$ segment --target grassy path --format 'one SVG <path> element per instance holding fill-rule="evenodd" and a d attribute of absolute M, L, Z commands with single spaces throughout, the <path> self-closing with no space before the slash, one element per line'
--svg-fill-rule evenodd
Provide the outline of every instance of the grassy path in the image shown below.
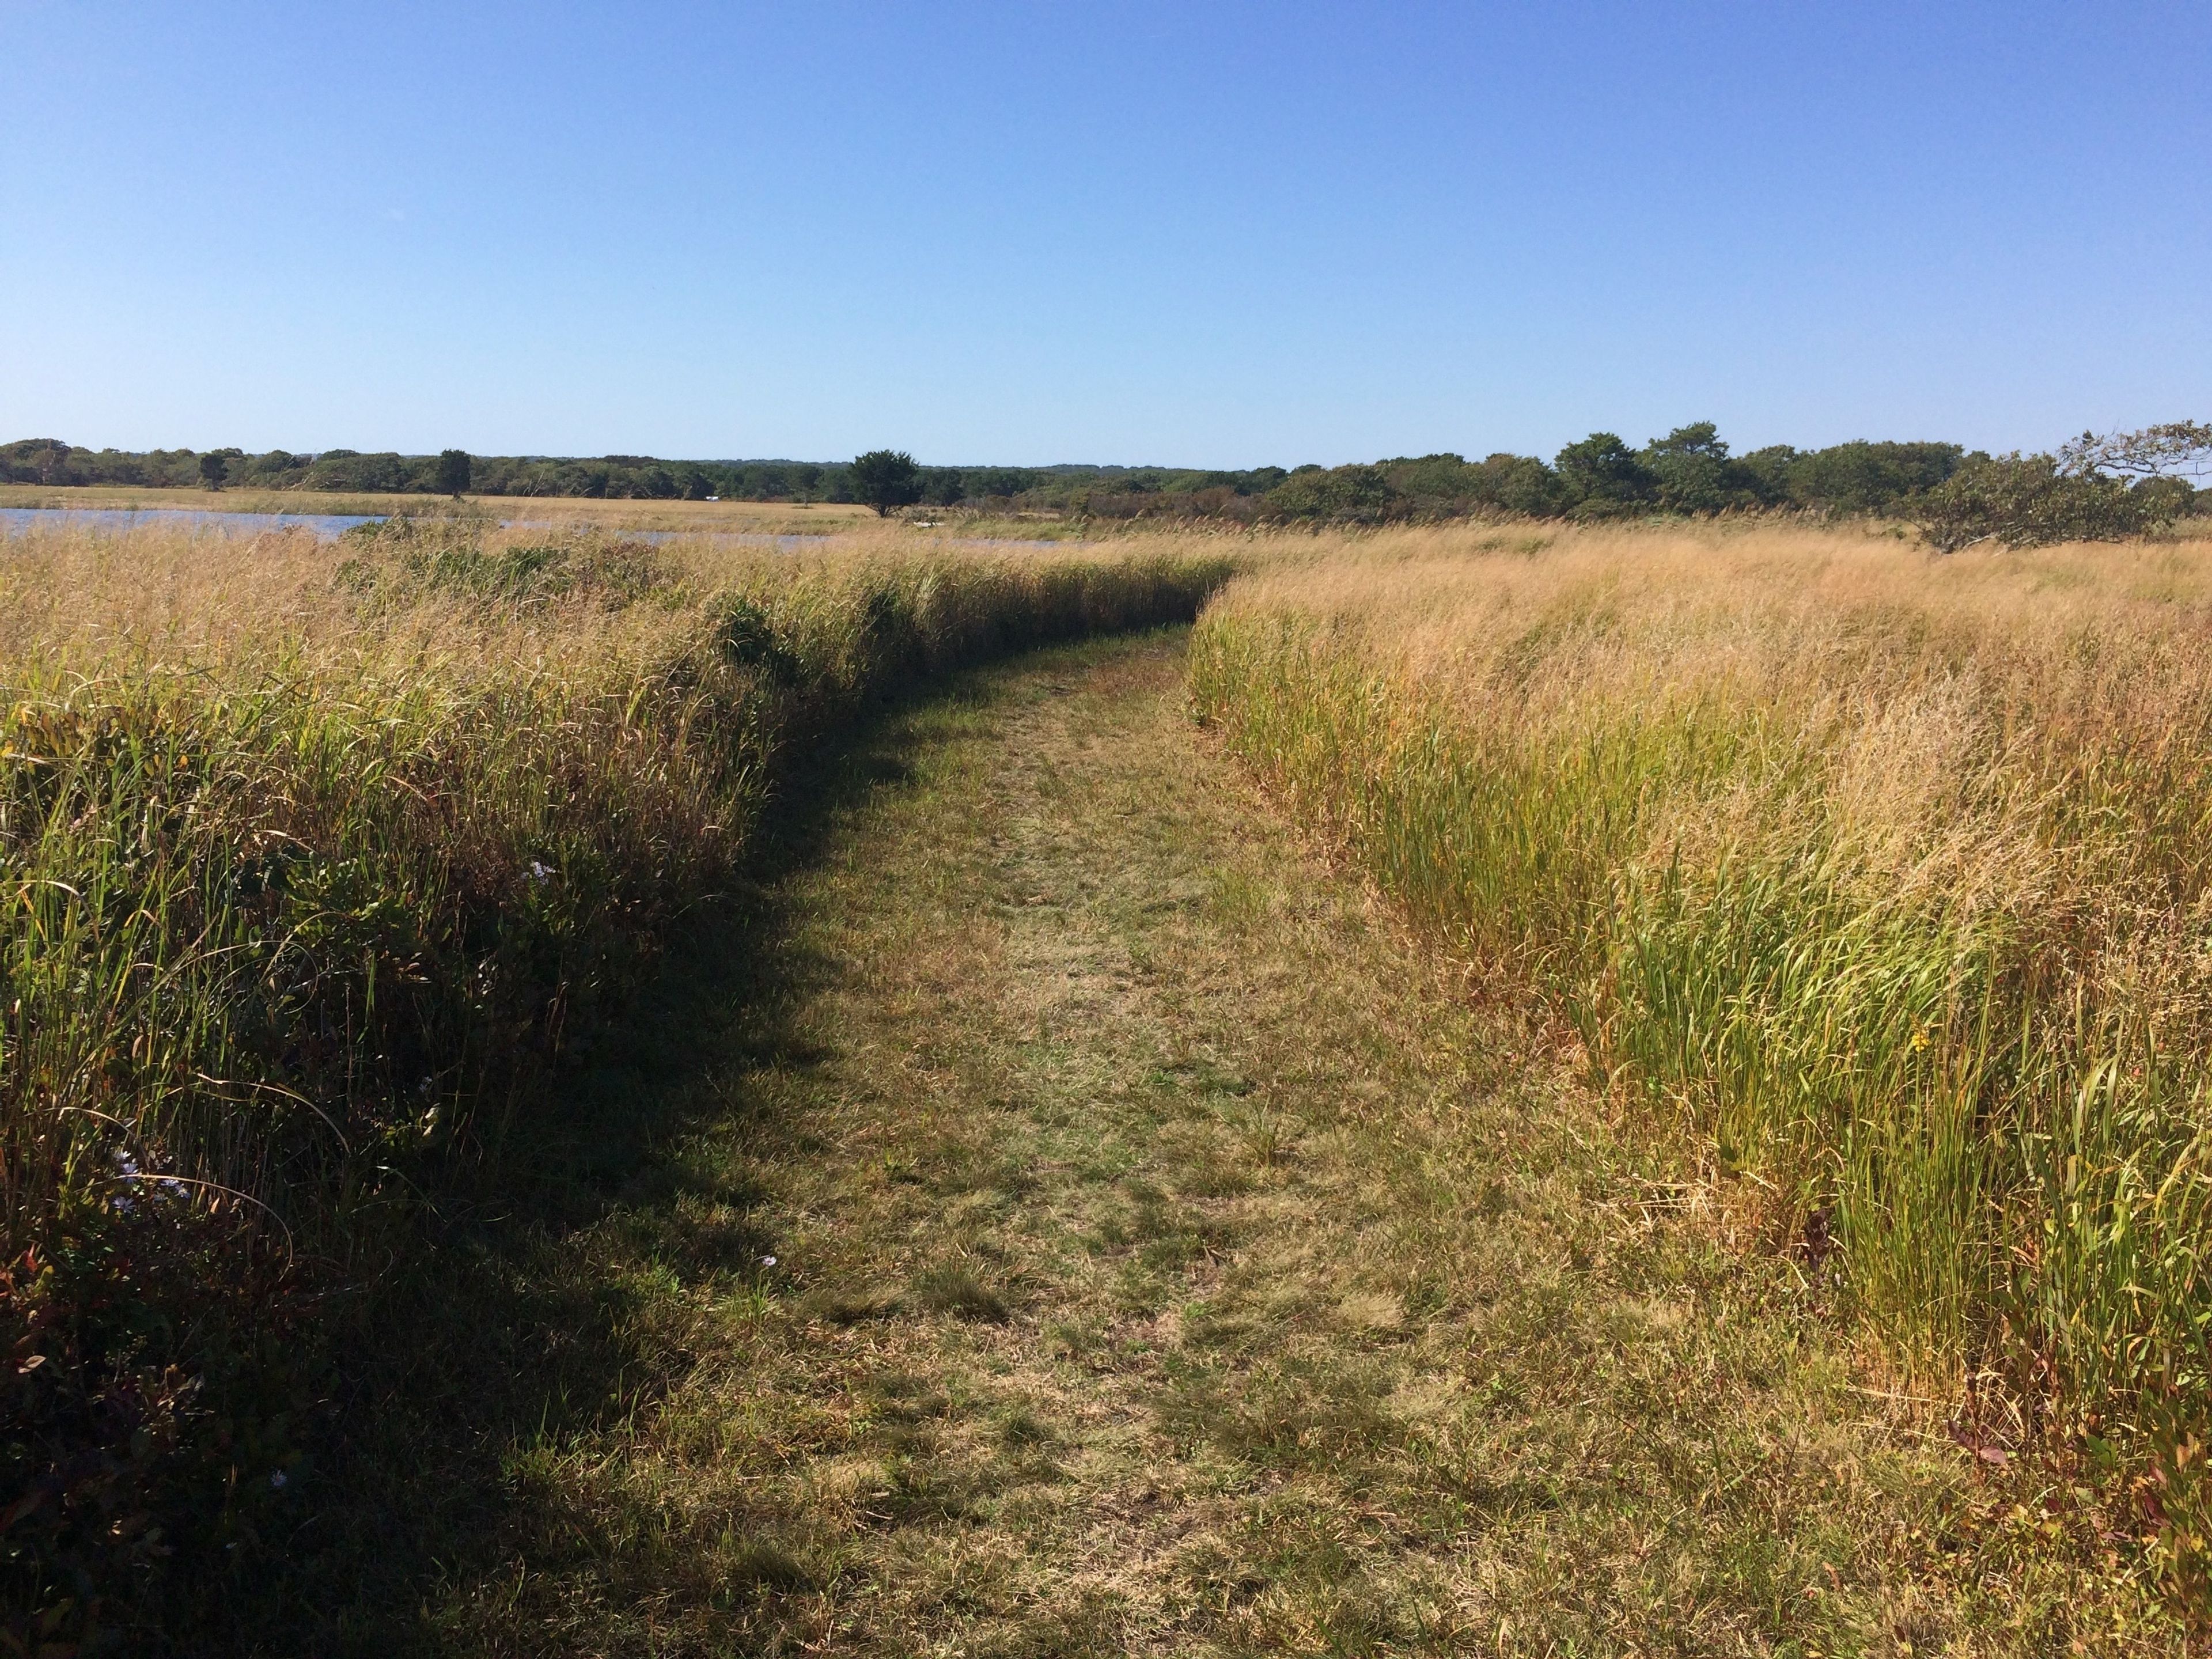
<path fill-rule="evenodd" d="M 1805 1653 L 2063 1650 L 2057 1581 L 1964 1590 L 1994 1545 L 1959 1542 L 1978 1498 L 1961 1457 L 1883 1426 L 1796 1307 L 1788 1265 L 1750 1266 L 1662 1203 L 1538 1034 L 1455 994 L 1387 922 L 1303 852 L 1188 724 L 1176 636 L 1035 659 L 901 719 L 855 762 L 878 782 L 830 825 L 827 851 L 780 892 L 779 999 L 694 1035 L 708 1062 L 683 1082 L 702 1126 L 562 1249 L 623 1291 L 622 1316 L 657 1367 L 620 1410 L 514 1450 L 500 1562 L 451 1577 L 428 1612 L 450 1647 L 585 1654 Z"/>

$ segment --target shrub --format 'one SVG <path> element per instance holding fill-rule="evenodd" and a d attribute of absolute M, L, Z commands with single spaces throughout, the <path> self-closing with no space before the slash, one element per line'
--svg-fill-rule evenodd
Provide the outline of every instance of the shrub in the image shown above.
<path fill-rule="evenodd" d="M 1990 539 L 2014 548 L 2076 541 L 2115 541 L 2141 533 L 2169 503 L 2154 491 L 2133 489 L 2119 480 L 2094 472 L 2069 473 L 2050 455 L 2013 455 L 1973 461 L 1918 499 L 1914 520 L 1930 547 L 1946 554 Z"/>
<path fill-rule="evenodd" d="M 1382 469 L 1372 465 L 1352 465 L 1332 470 L 1301 469 L 1267 493 L 1264 501 L 1272 513 L 1292 520 L 1375 521 L 1384 516 L 1393 499 L 1389 483 Z"/>

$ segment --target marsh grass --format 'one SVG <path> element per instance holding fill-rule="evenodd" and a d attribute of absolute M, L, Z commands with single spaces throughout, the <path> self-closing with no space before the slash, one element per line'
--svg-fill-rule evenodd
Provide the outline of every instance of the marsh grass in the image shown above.
<path fill-rule="evenodd" d="M 1232 585 L 1200 622 L 1191 657 L 1194 706 L 1249 763 L 1457 951 L 1546 988 L 1625 1106 L 1700 1133 L 1754 1224 L 1865 1316 L 1904 1385 L 1957 1403 L 1954 1435 L 1992 1461 L 2035 1449 L 2103 1493 L 2172 1584 L 2203 1603 L 2209 1486 L 2200 1477 L 2212 1404 L 2212 1277 L 2203 1260 L 2212 1187 L 2205 1055 L 2212 1041 L 2212 544 L 2175 543 L 1935 558 L 1882 535 L 1722 526 L 1701 531 L 1565 532 L 1525 545 L 1474 528 L 1328 540 Z"/>
<path fill-rule="evenodd" d="M 1224 573 L 1221 561 L 1138 551 L 1112 560 L 919 553 L 882 535 L 799 558 L 624 541 L 587 530 L 494 532 L 471 521 L 416 521 L 320 544 L 309 537 L 44 532 L 0 544 L 0 1338 L 7 1358 L 6 1598 L 21 1628 L 58 1641 L 155 1613 L 192 1564 L 253 1537 L 257 1516 L 298 1458 L 298 1334 L 332 1295 L 406 1253 L 407 1217 L 469 1172 L 528 1156 L 542 1079 L 593 1042 L 682 916 L 730 889 L 790 753 L 828 740 L 867 704 L 949 668 L 1048 641 L 1188 617 Z"/>
<path fill-rule="evenodd" d="M 1435 1654 L 2018 1655 L 2189 1652 L 2131 1564 L 2048 1528 L 2051 1512 L 1851 1370 L 1848 1336 L 1808 1316 L 1790 1261 L 1735 1249 L 1705 1190 L 1583 1085 L 1528 998 L 1468 999 L 1465 975 L 1322 862 L 1186 719 L 1181 638 L 1170 635 L 1060 648 L 896 712 L 843 756 L 800 860 L 763 884 L 774 924 L 742 952 L 763 984 L 686 1001 L 622 1033 L 650 1072 L 599 1085 L 623 1120 L 665 1110 L 685 1126 L 541 1243 L 537 1302 L 477 1322 L 507 1340 L 513 1401 L 474 1426 L 484 1503 L 403 1534 L 441 1570 L 366 1596 L 321 1582 L 289 1650 L 592 1654 Z M 1004 1318 L 963 1316 L 971 1285 L 1003 1299 Z M 335 1641 L 333 1607 L 357 1608 L 351 1649 Z M 382 1556 L 321 1543 L 356 1573 Z"/>

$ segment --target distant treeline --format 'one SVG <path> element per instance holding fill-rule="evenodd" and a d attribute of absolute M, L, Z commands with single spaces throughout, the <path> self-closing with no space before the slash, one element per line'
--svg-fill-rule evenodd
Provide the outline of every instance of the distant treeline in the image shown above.
<path fill-rule="evenodd" d="M 1853 441 L 1808 451 L 1778 445 L 1735 456 L 1711 422 L 1692 423 L 1637 447 L 1601 432 L 1564 448 L 1550 460 L 1500 452 L 1477 462 L 1451 453 L 1342 466 L 1264 467 L 1237 471 L 1083 465 L 921 469 L 923 506 L 1100 517 L 1374 523 L 1492 514 L 1582 519 L 1771 509 L 1850 515 L 1905 515 L 1953 477 L 1990 464 L 1990 457 L 1951 443 Z M 270 490 L 441 494 L 439 457 L 331 450 L 318 453 L 89 450 L 47 439 L 0 445 L 0 483 L 194 488 L 209 482 Z M 471 457 L 468 489 L 482 495 L 847 503 L 855 499 L 848 464 L 773 460 L 671 461 L 641 455 L 591 458 Z M 2183 487 L 2180 512 L 2203 511 L 2212 495 Z"/>

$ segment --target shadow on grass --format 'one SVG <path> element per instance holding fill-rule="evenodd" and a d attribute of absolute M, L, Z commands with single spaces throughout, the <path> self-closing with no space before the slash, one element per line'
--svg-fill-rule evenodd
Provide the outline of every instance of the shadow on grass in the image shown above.
<path fill-rule="evenodd" d="M 544 1547 L 546 1527 L 530 1495 L 579 1440 L 646 1413 L 689 1365 L 680 1322 L 665 1319 L 669 1278 L 757 1276 L 774 1244 L 748 1220 L 759 1195 L 720 1184 L 683 1152 L 695 1133 L 737 1112 L 763 1146 L 791 1132 L 742 1080 L 768 1066 L 799 1072 L 820 1062 L 793 1038 L 791 1017 L 837 969 L 796 939 L 793 892 L 845 823 L 875 794 L 911 781 L 919 755 L 951 737 L 923 714 L 993 702 L 997 684 L 1027 664 L 1115 647 L 1094 641 L 965 672 L 882 706 L 786 776 L 735 893 L 696 916 L 628 1007 L 542 1097 L 513 1115 L 494 1173 L 407 1231 L 391 1267 L 329 1323 L 345 1348 L 323 1365 L 310 1452 L 274 1517 L 227 1572 L 198 1587 L 193 1630 L 173 1632 L 173 1650 L 198 1653 L 375 1653 L 531 1650 L 521 1632 L 495 1632 L 497 1590 Z M 561 1553 L 592 1552 L 604 1542 L 580 1533 Z"/>

